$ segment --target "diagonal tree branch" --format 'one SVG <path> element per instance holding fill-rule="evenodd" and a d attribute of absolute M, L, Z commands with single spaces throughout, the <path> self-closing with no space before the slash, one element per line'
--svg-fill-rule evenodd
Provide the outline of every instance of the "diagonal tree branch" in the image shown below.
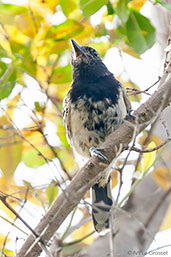
<path fill-rule="evenodd" d="M 93 185 L 96 178 L 98 174 L 104 170 L 104 163 L 99 162 L 98 157 L 93 156 L 87 163 L 77 174 L 73 179 L 64 192 L 59 195 L 49 210 L 40 222 L 35 229 L 36 232 L 42 240 L 48 241 L 53 235 L 68 215 L 79 202 L 83 197 L 88 189 Z M 171 101 L 171 81 L 170 70 L 166 72 L 164 81 L 160 85 L 157 91 L 144 103 L 138 108 L 135 112 L 138 122 L 137 129 L 139 133 L 150 124 L 152 124 L 161 112 L 161 111 L 165 109 Z M 132 139 L 134 132 L 135 125 L 133 120 L 125 120 L 121 127 L 110 135 L 102 146 L 103 152 L 110 162 L 116 157 L 117 153 L 117 149 L 125 150 Z M 35 257 L 39 255 L 41 251 L 41 249 L 37 241 L 32 233 L 27 239 L 18 253 L 16 257 Z"/>

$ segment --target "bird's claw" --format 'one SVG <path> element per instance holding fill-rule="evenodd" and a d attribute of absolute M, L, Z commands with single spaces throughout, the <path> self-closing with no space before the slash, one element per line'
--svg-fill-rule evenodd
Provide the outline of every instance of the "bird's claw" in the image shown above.
<path fill-rule="evenodd" d="M 126 119 L 132 118 L 131 119 L 135 120 L 135 118 L 136 118 L 134 114 L 133 115 L 134 110 L 130 109 L 127 114 L 126 117 Z"/>
<path fill-rule="evenodd" d="M 89 149 L 91 156 L 96 156 L 104 161 L 109 163 L 109 161 L 107 157 L 103 154 L 102 153 L 100 148 L 92 147 Z"/>

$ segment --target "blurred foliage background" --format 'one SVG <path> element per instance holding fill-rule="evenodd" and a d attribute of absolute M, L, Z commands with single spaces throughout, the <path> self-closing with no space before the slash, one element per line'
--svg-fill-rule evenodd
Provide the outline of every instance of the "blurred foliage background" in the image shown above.
<path fill-rule="evenodd" d="M 55 198 L 73 176 L 78 169 L 74 162 L 71 150 L 66 139 L 62 119 L 62 100 L 69 89 L 72 81 L 72 72 L 70 62 L 71 47 L 69 40 L 73 37 L 79 44 L 88 45 L 96 49 L 103 59 L 108 49 L 116 46 L 120 53 L 124 52 L 140 60 L 140 55 L 152 47 L 156 40 L 156 30 L 149 19 L 141 14 L 141 9 L 147 1 L 145 0 L 58 0 L 29 0 L 27 1 L 0 1 L 0 168 L 1 172 L 0 179 L 1 200 L 0 205 L 0 218 L 8 224 L 9 233 L 0 234 L 1 256 L 14 256 L 14 243 L 6 247 L 9 240 L 15 241 L 14 235 L 20 232 L 23 239 L 29 232 L 20 223 L 16 225 L 15 216 L 3 203 L 4 197 L 12 207 L 20 213 L 25 209 L 38 207 L 41 214 L 45 213 Z M 153 152 L 150 157 L 146 154 L 142 155 L 143 163 L 136 164 L 136 171 L 143 172 L 153 166 L 157 153 Z M 90 222 L 81 226 L 70 235 L 70 239 L 79 240 L 92 231 L 92 224 Z M 34 181 L 30 181 L 29 174 L 33 172 L 38 174 L 41 182 L 41 168 L 52 175 L 52 179 L 48 179 L 47 184 L 40 184 L 35 185 Z M 151 134 L 147 137 L 148 132 L 144 132 L 139 141 L 140 146 L 153 141 L 152 147 L 161 143 L 160 139 L 155 137 Z M 159 183 L 166 188 L 168 182 L 158 169 L 155 175 Z M 88 209 L 82 206 L 77 211 L 83 221 L 89 216 Z M 101 19 L 98 25 L 93 25 L 91 17 L 101 9 Z M 171 6 L 163 1 L 150 1 L 160 6 L 168 12 L 171 10 Z M 131 89 L 140 90 L 139 86 L 130 80 L 121 82 Z M 139 102 L 143 99 L 141 94 L 129 96 L 133 102 Z M 28 177 L 28 181 L 23 179 L 21 174 L 15 175 L 19 166 Z M 117 172 L 112 174 L 114 188 L 118 183 Z M 84 243 L 89 243 L 93 242 L 93 237 L 89 237 L 78 247 L 82 247 Z M 64 241 L 66 233 L 64 227 L 59 236 Z M 163 168 L 162 174 L 167 173 L 167 169 Z M 25 208 L 29 202 L 29 207 Z M 33 221 L 32 228 L 35 225 Z"/>

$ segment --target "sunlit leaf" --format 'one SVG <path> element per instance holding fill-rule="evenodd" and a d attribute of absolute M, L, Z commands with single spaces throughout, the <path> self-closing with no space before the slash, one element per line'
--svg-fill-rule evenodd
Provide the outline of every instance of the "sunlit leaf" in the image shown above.
<path fill-rule="evenodd" d="M 98 25 L 97 25 L 94 32 L 96 37 L 99 37 L 108 35 L 108 31 L 105 26 L 105 24 L 100 24 Z"/>
<path fill-rule="evenodd" d="M 29 5 L 32 11 L 32 15 L 38 15 L 42 17 L 46 18 L 51 15 L 55 12 L 55 8 L 56 6 L 59 2 L 59 0 L 52 0 L 54 1 L 50 0 L 29 0 Z"/>
<path fill-rule="evenodd" d="M 73 169 L 75 165 L 75 160 L 74 162 L 72 151 L 67 149 L 56 149 L 56 150 L 58 157 L 61 161 L 71 177 L 74 175 L 75 175 L 75 170 L 73 170 Z"/>
<path fill-rule="evenodd" d="M 20 191 L 21 188 L 15 184 L 14 180 L 12 176 L 10 176 L 10 178 L 3 174 L 0 178 L 0 184 L 1 192 L 5 192 L 8 196 L 6 199 L 7 203 L 11 205 L 15 210 L 16 206 L 18 206 L 19 202 L 19 201 L 15 200 L 17 199 L 9 196 L 15 192 Z M 5 206 L 2 202 L 1 200 L 0 202 L 0 210 L 4 212 L 6 215 L 12 219 L 14 219 L 15 215 L 12 213 L 10 209 Z M 16 195 L 15 193 L 15 197 L 17 197 Z"/>
<path fill-rule="evenodd" d="M 12 176 L 17 166 L 21 160 L 22 152 L 22 146 L 21 139 L 15 133 L 15 131 L 9 123 L 9 122 L 5 116 L 2 116 L 0 119 L 0 138 L 1 136 L 0 145 L 0 167 L 3 172 L 3 174 L 7 177 Z M 3 127 L 7 127 L 5 126 L 10 126 L 9 129 L 2 129 Z"/>
<path fill-rule="evenodd" d="M 118 175 L 117 171 L 113 171 L 111 174 L 112 184 L 112 188 L 114 188 L 118 183 Z"/>
<path fill-rule="evenodd" d="M 4 234 L 0 233 L 0 247 L 2 247 L 2 243 L 3 244 L 6 236 Z M 9 242 L 11 240 L 8 238 L 6 239 L 7 241 L 5 242 Z"/>
<path fill-rule="evenodd" d="M 152 133 L 148 139 L 148 140 L 147 142 L 148 133 L 145 131 L 141 137 L 139 138 L 138 143 L 142 145 L 146 145 L 147 146 L 152 140 L 157 146 L 159 145 L 163 142 L 162 141 L 159 137 L 157 137 L 154 135 Z"/>
<path fill-rule="evenodd" d="M 100 8 L 108 3 L 108 0 L 80 0 L 80 7 L 82 11 L 84 16 L 87 17 L 93 14 L 99 10 Z"/>
<path fill-rule="evenodd" d="M 52 76 L 51 83 L 55 83 L 58 84 L 70 82 L 72 81 L 72 72 L 71 65 L 66 65 L 68 66 L 61 67 L 57 67 L 54 71 Z"/>
<path fill-rule="evenodd" d="M 167 169 L 166 167 L 158 167 L 160 168 L 156 168 L 153 172 L 153 175 L 157 183 L 161 186 L 166 190 L 169 188 L 171 175 L 171 169 Z"/>
<path fill-rule="evenodd" d="M 142 159 L 143 169 L 143 171 L 147 171 L 153 164 L 155 160 L 156 156 L 156 151 L 151 151 L 153 152 L 145 153 L 144 154 L 144 155 Z M 156 145 L 154 142 L 152 142 L 148 145 L 148 149 L 151 149 L 157 146 Z"/>
<path fill-rule="evenodd" d="M 130 55 L 131 56 L 133 56 L 135 58 L 140 59 L 140 55 L 134 51 L 133 50 L 133 49 L 126 44 L 123 40 L 120 40 L 120 41 L 117 46 L 118 46 L 119 49 L 124 52 Z"/>
<path fill-rule="evenodd" d="M 59 0 L 60 4 L 62 8 L 63 13 L 68 17 L 70 13 L 72 13 L 77 7 L 77 5 L 78 1 L 76 0 Z"/>
<path fill-rule="evenodd" d="M 152 47 L 155 42 L 155 30 L 148 19 L 144 16 L 134 9 L 130 9 L 130 15 L 128 20 L 126 23 L 126 33 L 128 41 L 128 45 L 133 48 L 133 49 L 136 53 L 141 54 L 147 50 Z"/>
<path fill-rule="evenodd" d="M 12 91 L 12 89 L 13 89 L 15 85 L 15 81 L 9 81 L 4 85 L 6 86 L 1 87 L 0 90 L 0 100 L 1 100 L 9 96 Z"/>
<path fill-rule="evenodd" d="M 72 237 L 75 239 L 73 240 L 77 240 L 81 238 L 87 234 L 89 234 L 92 230 L 92 221 L 87 222 L 85 225 L 82 226 L 78 229 L 73 232 Z M 94 240 L 93 236 L 89 236 L 89 237 L 83 240 L 82 242 L 89 245 L 90 244 L 94 241 Z"/>
<path fill-rule="evenodd" d="M 29 167 L 34 168 L 38 167 L 46 163 L 47 161 L 48 160 L 53 158 L 54 157 L 52 152 L 49 146 L 47 145 L 46 144 L 42 136 L 39 132 L 35 132 L 34 131 L 30 132 L 25 132 L 23 133 L 24 137 L 28 140 L 23 142 L 23 150 L 22 159 L 25 164 Z"/>
<path fill-rule="evenodd" d="M 68 148 L 69 146 L 68 141 L 67 143 L 66 135 L 63 123 L 63 120 L 61 118 L 57 117 L 56 121 L 57 129 L 57 134 L 61 141 L 64 145 L 64 146 Z"/>
<path fill-rule="evenodd" d="M 66 40 L 71 38 L 72 37 L 73 37 L 79 33 L 83 30 L 83 25 L 82 25 L 78 22 L 73 20 L 69 20 L 69 19 L 63 23 L 62 24 L 50 27 L 50 28 L 47 33 L 46 38 L 46 39 L 53 38 L 57 41 L 58 40 Z"/>
<path fill-rule="evenodd" d="M 22 33 L 15 25 L 14 27 L 14 21 L 12 25 L 6 25 L 5 28 L 7 32 L 10 39 L 10 45 L 12 49 L 12 43 L 16 42 L 20 44 L 25 45 L 29 43 L 30 38 Z"/>
<path fill-rule="evenodd" d="M 14 17 L 16 17 L 18 15 L 23 14 L 28 12 L 28 9 L 25 7 L 16 5 L 8 4 L 2 4 L 2 2 L 0 2 L 0 22 L 4 24 L 13 24 L 14 22 Z"/>
<path fill-rule="evenodd" d="M 116 13 L 118 16 L 124 23 L 128 20 L 130 11 L 128 7 L 128 0 L 119 0 L 118 2 L 115 11 L 116 9 Z"/>
<path fill-rule="evenodd" d="M 17 67 L 23 72 L 27 72 L 29 74 L 33 76 L 35 76 L 36 72 L 36 64 L 35 62 L 31 56 L 30 44 L 23 45 L 23 44 L 12 41 L 11 44 L 11 48 L 13 53 L 16 57 L 17 59 L 21 60 Z"/>
<path fill-rule="evenodd" d="M 29 14 L 20 14 L 22 15 L 17 15 L 14 20 L 15 24 L 15 25 L 19 30 L 21 32 L 25 35 L 32 38 L 36 35 L 37 31 L 40 26 L 41 19 L 39 18 L 41 17 L 34 17 L 34 20 L 33 17 Z"/>
<path fill-rule="evenodd" d="M 142 6 L 143 6 L 146 1 L 147 0 L 132 0 L 134 1 L 130 1 L 128 4 L 129 7 L 133 7 L 137 9 L 138 10 L 140 10 Z"/>
<path fill-rule="evenodd" d="M 49 207 L 51 205 L 56 198 L 56 197 L 58 194 L 58 187 L 56 183 L 56 181 L 52 180 L 50 184 L 48 186 L 46 190 L 46 194 L 48 198 Z"/>
<path fill-rule="evenodd" d="M 7 57 L 8 58 L 9 57 L 8 54 L 2 46 L 0 44 L 0 57 Z M 0 31 L 0 33 L 1 33 L 1 32 Z M 0 63 L 1 63 L 1 62 L 0 61 Z"/>
<path fill-rule="evenodd" d="M 2 75 L 1 73 L 0 86 L 0 100 L 1 100 L 9 96 L 12 90 L 15 85 L 16 81 L 16 72 L 15 65 L 13 64 L 9 64 L 6 68 L 6 69 Z"/>
<path fill-rule="evenodd" d="M 0 46 L 6 51 L 7 55 L 11 56 L 12 55 L 11 48 L 8 35 L 4 25 L 2 26 L 0 23 Z"/>
<path fill-rule="evenodd" d="M 36 111 L 38 112 L 42 112 L 42 108 L 39 102 L 35 101 L 37 102 L 34 103 Z"/>
<path fill-rule="evenodd" d="M 11 257 L 15 255 L 14 251 L 10 250 L 5 248 L 3 252 L 4 252 L 5 255 L 10 257 L 11 255 Z"/>

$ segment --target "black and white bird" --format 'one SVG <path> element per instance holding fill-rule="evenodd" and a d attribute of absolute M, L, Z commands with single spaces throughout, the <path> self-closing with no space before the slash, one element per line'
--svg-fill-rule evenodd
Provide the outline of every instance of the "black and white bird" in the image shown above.
<path fill-rule="evenodd" d="M 80 167 L 82 167 L 91 156 L 91 152 L 98 152 L 102 143 L 104 142 L 108 135 L 118 128 L 122 123 L 130 109 L 131 105 L 124 87 L 105 66 L 96 50 L 87 46 L 80 46 L 71 38 L 72 49 L 73 48 L 71 60 L 71 64 L 73 69 L 73 82 L 69 91 L 64 99 L 63 106 L 63 117 L 67 138 L 72 148 L 74 156 Z M 99 177 L 98 181 L 92 188 L 92 215 L 95 228 L 98 232 L 109 227 L 109 213 L 112 205 L 112 201 L 110 181 L 110 176 L 104 175 Z"/>

